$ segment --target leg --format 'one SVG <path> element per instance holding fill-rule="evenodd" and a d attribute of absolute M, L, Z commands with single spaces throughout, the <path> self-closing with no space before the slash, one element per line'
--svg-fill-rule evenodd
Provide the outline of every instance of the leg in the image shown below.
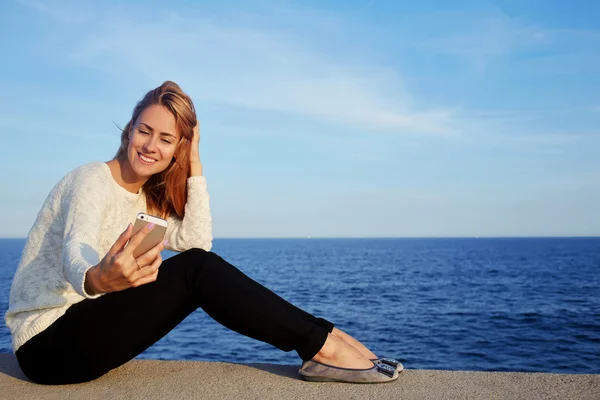
<path fill-rule="evenodd" d="M 226 308 L 234 308 L 235 312 L 222 312 L 221 307 L 225 304 L 212 302 L 208 304 L 204 303 L 200 305 L 210 316 L 223 325 L 237 332 L 271 344 L 285 351 L 295 349 L 304 361 L 312 359 L 332 365 L 351 368 L 367 368 L 372 366 L 371 362 L 346 340 L 351 339 L 356 343 L 361 344 L 346 333 L 339 338 L 331 333 L 336 331 L 332 323 L 321 318 L 317 318 L 294 306 L 263 286 L 252 280 L 237 269 L 219 257 L 211 253 L 218 261 L 218 268 L 231 269 L 231 277 L 222 283 L 228 286 L 227 290 L 235 297 L 248 291 L 247 295 L 242 296 L 236 305 L 225 305 Z M 301 342 L 294 347 L 290 347 L 290 337 L 308 328 L 311 332 L 318 331 L 319 335 L 319 344 L 312 342 Z M 239 312 L 249 317 L 251 321 L 244 321 L 238 317 Z M 271 324 L 280 325 L 280 329 L 263 329 Z M 260 314 L 265 320 L 261 322 L 255 318 Z M 223 288 L 211 286 L 211 290 L 222 290 Z M 314 335 L 304 334 L 305 339 Z M 305 326 L 308 321 L 313 326 Z M 236 282 L 233 288 L 231 282 Z M 340 334 L 344 332 L 337 330 Z"/>
<path fill-rule="evenodd" d="M 196 308 L 201 307 L 213 318 L 230 329 L 273 345 L 285 351 L 296 350 L 302 359 L 309 359 L 316 355 L 323 346 L 329 334 L 325 326 L 333 328 L 332 324 L 314 317 L 295 307 L 248 277 L 215 254 L 194 249 L 166 260 L 161 267 L 157 281 L 143 286 L 105 295 L 93 300 L 87 299 L 71 306 L 64 315 L 43 332 L 31 339 L 17 351 L 17 357 L 25 374 L 36 382 L 51 384 L 84 382 L 94 379 L 132 359 L 168 333 Z"/>

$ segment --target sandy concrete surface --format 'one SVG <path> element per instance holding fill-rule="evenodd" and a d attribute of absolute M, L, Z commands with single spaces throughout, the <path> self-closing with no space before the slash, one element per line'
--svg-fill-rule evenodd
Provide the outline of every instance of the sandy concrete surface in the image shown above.
<path fill-rule="evenodd" d="M 83 384 L 58 386 L 46 386 L 30 383 L 21 372 L 13 354 L 0 354 L 0 399 L 142 399 L 146 400 L 159 399 L 361 399 L 583 399 L 600 399 L 600 375 L 447 371 L 425 370 L 405 370 L 396 382 L 383 384 L 310 383 L 300 380 L 297 374 L 298 366 L 265 364 L 239 364 L 212 362 L 134 360 L 95 381 Z"/>

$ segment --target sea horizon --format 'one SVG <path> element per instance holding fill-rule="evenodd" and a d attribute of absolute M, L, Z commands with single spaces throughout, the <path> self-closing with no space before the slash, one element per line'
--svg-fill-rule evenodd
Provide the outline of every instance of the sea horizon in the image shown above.
<path fill-rule="evenodd" d="M 328 319 L 363 342 L 377 354 L 397 358 L 408 368 L 530 372 L 578 373 L 600 373 L 600 299 L 596 294 L 600 279 L 596 271 L 600 261 L 600 240 L 595 236 L 572 237 L 526 237 L 476 238 L 472 237 L 420 238 L 395 237 L 379 238 L 214 238 L 213 251 L 251 277 L 287 300 L 313 314 Z M 269 345 L 232 332 L 212 320 L 202 309 L 195 311 L 165 337 L 137 357 L 144 359 L 195 360 L 206 361 L 257 362 L 288 364 L 297 362 L 296 354 L 282 352 Z M 0 310 L 3 314 L 8 306 L 8 293 L 26 238 L 0 239 L 0 290 L 5 294 L 0 299 Z M 10 333 L 6 326 L 0 326 L 0 352 L 10 352 Z M 177 254 L 166 250 L 165 260 Z"/>

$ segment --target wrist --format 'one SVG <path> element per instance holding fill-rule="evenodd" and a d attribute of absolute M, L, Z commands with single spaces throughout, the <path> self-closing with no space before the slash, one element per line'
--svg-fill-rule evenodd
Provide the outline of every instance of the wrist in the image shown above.
<path fill-rule="evenodd" d="M 84 285 L 84 289 L 87 294 L 91 296 L 101 293 L 98 283 L 99 279 L 98 278 L 98 273 L 99 271 L 98 266 L 94 266 L 87 270 Z"/>
<path fill-rule="evenodd" d="M 200 176 L 203 174 L 203 170 L 202 163 L 199 161 L 195 161 L 190 163 L 190 176 Z"/>

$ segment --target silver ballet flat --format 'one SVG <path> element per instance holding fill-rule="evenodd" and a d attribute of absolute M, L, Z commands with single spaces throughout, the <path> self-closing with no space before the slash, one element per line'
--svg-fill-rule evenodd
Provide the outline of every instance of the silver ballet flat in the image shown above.
<path fill-rule="evenodd" d="M 354 369 L 337 367 L 322 363 L 312 360 L 303 363 L 302 367 L 298 370 L 302 379 L 315 382 L 335 382 L 358 383 L 382 383 L 391 382 L 397 379 L 399 375 L 395 368 L 385 363 L 377 364 L 370 368 L 362 369 Z"/>

